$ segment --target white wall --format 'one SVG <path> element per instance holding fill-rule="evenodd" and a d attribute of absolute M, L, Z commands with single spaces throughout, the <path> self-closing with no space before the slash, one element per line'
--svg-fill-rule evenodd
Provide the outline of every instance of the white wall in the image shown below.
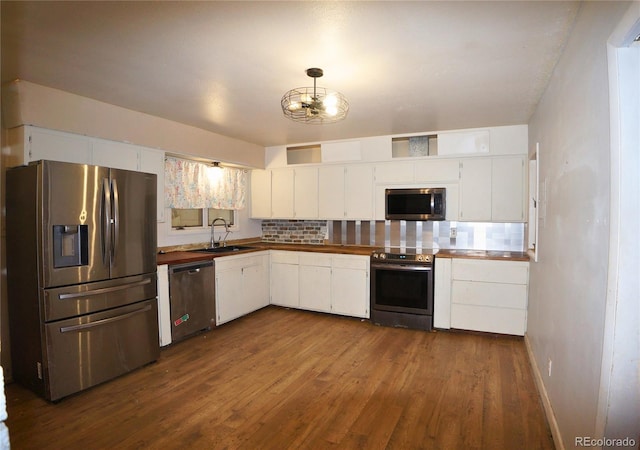
<path fill-rule="evenodd" d="M 527 338 L 553 411 L 562 443 L 566 448 L 574 448 L 576 436 L 596 437 L 596 421 L 601 374 L 608 261 L 610 165 L 609 160 L 609 108 L 606 41 L 630 4 L 621 2 L 583 2 L 574 28 L 545 92 L 529 124 L 529 147 L 534 148 L 540 142 L 540 181 L 546 188 L 545 220 L 539 223 L 539 262 L 531 265 Z M 548 360 L 552 360 L 552 376 L 548 375 Z"/>

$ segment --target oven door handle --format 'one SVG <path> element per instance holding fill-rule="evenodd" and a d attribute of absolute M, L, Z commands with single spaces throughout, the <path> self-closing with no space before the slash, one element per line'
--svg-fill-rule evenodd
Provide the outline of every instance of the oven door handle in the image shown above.
<path fill-rule="evenodd" d="M 384 264 L 371 264 L 371 269 L 393 270 L 416 271 L 433 271 L 433 265 L 416 265 L 408 263 L 386 263 Z"/>

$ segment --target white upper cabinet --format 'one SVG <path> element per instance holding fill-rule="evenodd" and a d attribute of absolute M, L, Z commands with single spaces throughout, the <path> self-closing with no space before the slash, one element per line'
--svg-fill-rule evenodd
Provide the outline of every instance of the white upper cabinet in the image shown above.
<path fill-rule="evenodd" d="M 345 170 L 344 166 L 338 165 L 328 165 L 319 167 L 318 177 L 319 195 L 318 201 L 319 213 L 319 217 L 326 219 L 335 219 L 340 220 L 345 218 L 345 205 L 344 190 Z"/>
<path fill-rule="evenodd" d="M 525 157 L 503 157 L 493 159 L 492 164 L 492 221 L 497 222 L 520 222 L 525 220 L 525 208 L 526 204 L 525 189 Z"/>
<path fill-rule="evenodd" d="M 294 217 L 294 173 L 293 169 L 280 169 L 272 171 L 272 182 L 271 200 L 271 216 L 275 218 L 290 218 Z"/>
<path fill-rule="evenodd" d="M 459 220 L 464 221 L 491 221 L 491 215 L 492 175 L 492 163 L 491 159 L 486 158 L 476 158 L 472 159 L 464 159 L 460 164 L 460 187 Z"/>
<path fill-rule="evenodd" d="M 84 164 L 89 164 L 121 169 L 157 174 L 157 221 L 164 222 L 164 151 L 131 144 L 89 137 L 82 135 L 40 128 L 32 126 L 24 126 L 7 130 L 8 149 L 5 159 L 7 167 L 17 166 L 40 160 L 48 160 Z"/>
<path fill-rule="evenodd" d="M 388 163 L 380 163 L 375 166 L 375 183 L 411 183 L 414 179 L 414 170 L 415 162 L 390 162 Z"/>
<path fill-rule="evenodd" d="M 358 165 L 345 166 L 339 165 L 323 166 L 319 168 L 318 177 L 318 199 L 319 217 L 323 219 L 355 219 L 370 220 L 373 216 L 373 192 L 374 188 L 373 167 L 369 165 Z"/>
<path fill-rule="evenodd" d="M 296 168 L 294 174 L 294 215 L 296 219 L 314 219 L 318 218 L 318 167 L 305 167 L 303 168 Z"/>
<path fill-rule="evenodd" d="M 271 203 L 272 191 L 271 177 L 272 173 L 270 170 L 251 170 L 251 218 L 270 218 L 272 211 Z"/>
<path fill-rule="evenodd" d="M 522 163 L 527 157 L 527 125 L 510 126 L 424 133 L 420 135 L 367 137 L 362 139 L 310 144 L 301 144 L 297 147 L 270 147 L 266 149 L 267 173 L 273 173 L 273 180 L 267 181 L 263 171 L 252 171 L 263 182 L 252 189 L 252 217 L 336 220 L 384 220 L 384 191 L 389 188 L 432 188 L 439 187 L 447 189 L 447 221 L 475 221 L 516 222 L 525 221 L 526 175 Z M 428 152 L 411 151 L 411 137 L 428 138 Z"/>
<path fill-rule="evenodd" d="M 345 211 L 345 218 L 349 219 L 364 220 L 370 220 L 373 216 L 373 167 L 369 165 L 351 165 L 346 167 L 345 172 L 345 189 L 344 194 L 346 206 Z"/>
<path fill-rule="evenodd" d="M 89 137 L 28 126 L 7 129 L 7 134 L 9 149 L 9 154 L 5 155 L 7 167 L 23 165 L 33 161 L 46 160 L 87 164 L 92 164 L 91 141 Z"/>
<path fill-rule="evenodd" d="M 93 139 L 93 164 L 95 165 L 120 169 L 129 170 L 137 170 L 139 161 L 139 147 L 129 144 L 99 139 Z"/>
<path fill-rule="evenodd" d="M 157 202 L 158 200 L 157 210 L 158 222 L 165 222 L 165 194 L 164 190 L 165 168 L 165 158 L 164 151 L 154 149 L 143 148 L 140 150 L 139 167 L 140 172 L 153 173 L 157 175 Z"/>
<path fill-rule="evenodd" d="M 437 159 L 433 160 L 425 160 L 414 162 L 415 172 L 415 182 L 427 182 L 431 183 L 436 182 L 458 181 L 460 175 L 459 160 L 457 159 Z"/>
<path fill-rule="evenodd" d="M 524 157 L 518 156 L 505 156 L 503 157 L 465 159 L 461 161 L 460 177 L 459 220 L 464 221 L 519 222 L 525 221 L 525 204 L 526 200 L 524 188 L 525 180 L 525 172 Z"/>
<path fill-rule="evenodd" d="M 482 154 L 488 155 L 490 151 L 490 131 L 487 129 L 478 130 L 458 131 L 438 133 L 438 155 L 444 156 L 457 155 Z"/>

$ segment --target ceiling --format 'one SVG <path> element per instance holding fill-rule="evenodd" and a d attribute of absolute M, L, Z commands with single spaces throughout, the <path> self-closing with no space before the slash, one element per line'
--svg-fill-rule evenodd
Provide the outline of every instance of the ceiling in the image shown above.
<path fill-rule="evenodd" d="M 527 123 L 544 90 L 573 24 L 580 2 L 547 1 L 349 2 L 198 1 L 106 2 L 94 1 L 68 2 L 1 2 L 1 70 L 3 82 L 21 79 L 197 127 L 264 146 L 359 137 Z M 314 84 L 304 71 L 313 66 L 325 70 L 317 85 L 342 92 L 351 103 L 348 118 L 336 124 L 313 125 L 294 123 L 283 116 L 279 99 L 289 89 Z"/>

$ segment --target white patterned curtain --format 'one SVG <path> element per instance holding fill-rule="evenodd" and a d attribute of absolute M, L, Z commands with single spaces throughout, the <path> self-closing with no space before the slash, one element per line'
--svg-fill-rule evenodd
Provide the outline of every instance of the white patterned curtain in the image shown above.
<path fill-rule="evenodd" d="M 169 208 L 179 208 L 184 209 L 193 208 L 244 209 L 246 202 L 246 174 L 244 170 L 226 167 L 221 169 L 205 164 L 167 156 L 165 163 L 165 206 Z"/>

